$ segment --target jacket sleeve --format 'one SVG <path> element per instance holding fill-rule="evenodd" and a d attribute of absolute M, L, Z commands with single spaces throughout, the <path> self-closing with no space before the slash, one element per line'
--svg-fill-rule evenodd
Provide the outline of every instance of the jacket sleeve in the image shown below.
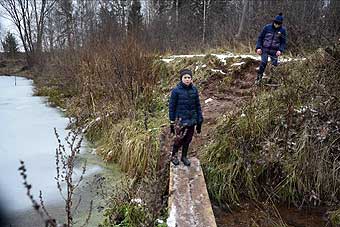
<path fill-rule="evenodd" d="M 171 93 L 169 104 L 169 117 L 170 121 L 175 121 L 176 115 L 176 110 L 178 98 L 178 93 L 177 95 L 176 89 L 173 89 Z"/>
<path fill-rule="evenodd" d="M 197 118 L 198 116 L 197 122 L 198 124 L 202 124 L 203 122 L 203 117 L 201 108 L 199 94 L 197 90 L 196 89 L 197 93 L 196 105 L 197 111 Z"/>
<path fill-rule="evenodd" d="M 279 48 L 279 49 L 282 53 L 286 48 L 286 46 L 287 34 L 286 29 L 282 29 L 282 33 L 281 40 Z"/>
<path fill-rule="evenodd" d="M 265 36 L 266 32 L 266 27 L 264 27 L 262 31 L 258 37 L 256 45 L 256 49 L 260 49 L 262 48 L 263 40 Z"/>

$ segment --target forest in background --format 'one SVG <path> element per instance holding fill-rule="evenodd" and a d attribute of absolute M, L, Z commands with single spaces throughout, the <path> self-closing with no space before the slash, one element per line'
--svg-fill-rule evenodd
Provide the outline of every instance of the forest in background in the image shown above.
<path fill-rule="evenodd" d="M 14 23 L 26 54 L 28 64 L 41 63 L 42 53 L 51 55 L 70 50 L 77 50 L 83 48 L 94 50 L 96 43 L 105 43 L 109 45 L 128 36 L 134 36 L 138 41 L 157 53 L 168 51 L 179 53 L 189 51 L 199 52 L 211 48 L 231 47 L 252 51 L 256 39 L 261 29 L 266 23 L 270 23 L 276 14 L 282 12 L 285 18 L 284 24 L 288 29 L 288 49 L 297 55 L 303 49 L 311 49 L 330 44 L 339 39 L 340 27 L 338 20 L 338 15 L 340 11 L 340 2 L 336 0 L 241 0 L 186 0 L 88 0 L 44 0 L 34 1 L 2 0 L 0 3 L 7 18 L 11 19 Z"/>
<path fill-rule="evenodd" d="M 258 92 L 252 104 L 241 109 L 249 117 L 241 119 L 239 111 L 224 119 L 217 119 L 214 141 L 206 148 L 198 150 L 203 158 L 209 193 L 213 201 L 220 205 L 225 204 L 234 210 L 244 198 L 259 200 L 269 194 L 274 203 L 287 202 L 299 206 L 312 206 L 315 201 L 317 206 L 328 204 L 335 224 L 339 222 L 339 211 L 334 208 L 339 202 L 338 159 L 339 140 L 336 136 L 339 128 L 338 111 L 338 82 L 338 52 L 334 46 L 339 41 L 340 27 L 338 20 L 340 0 L 274 0 L 268 1 L 234 0 L 190 0 L 155 1 L 83 0 L 42 0 L 38 1 L 20 0 L 1 0 L 0 4 L 15 24 L 25 52 L 26 66 L 33 76 L 37 95 L 48 96 L 51 103 L 66 108 L 68 115 L 76 118 L 79 125 L 85 127 L 87 138 L 98 146 L 97 152 L 106 160 L 118 163 L 123 171 L 132 178 L 137 178 L 122 197 L 110 197 L 111 201 L 106 207 L 104 227 L 119 223 L 119 217 L 129 221 L 130 226 L 151 226 L 159 216 L 166 216 L 166 172 L 161 164 L 163 126 L 167 125 L 166 106 L 169 90 L 178 81 L 177 71 L 183 67 L 195 69 L 198 64 L 208 66 L 195 72 L 198 77 L 195 83 L 201 84 L 203 91 L 205 82 L 215 78 L 221 79 L 222 83 L 213 91 L 224 92 L 243 76 L 242 68 L 228 73 L 229 63 L 224 65 L 212 56 L 174 61 L 170 66 L 159 60 L 159 55 L 178 53 L 206 53 L 231 51 L 254 52 L 255 41 L 262 27 L 273 19 L 280 11 L 285 16 L 284 23 L 288 31 L 288 54 L 307 56 L 307 62 L 289 63 L 276 72 L 279 76 L 286 75 L 282 82 L 285 86 L 272 94 L 265 90 Z M 260 160 L 258 154 L 274 151 L 286 158 Z M 311 106 L 321 114 L 317 116 L 295 112 L 306 106 Z M 139 207 L 129 201 L 137 195 L 144 195 L 146 206 Z M 313 147 L 318 147 L 318 157 L 329 157 L 322 162 L 315 162 Z M 1 64 L 7 64 L 7 60 L 13 57 L 10 52 L 1 58 Z M 227 74 L 217 75 L 209 70 L 217 68 Z M 230 168 L 237 159 L 236 173 L 230 174 Z M 308 157 L 312 165 L 300 165 Z M 250 142 L 257 144 L 253 149 L 249 155 Z M 325 119 L 333 123 L 329 126 L 324 124 Z M 317 125 L 308 124 L 316 119 Z M 231 182 L 227 186 L 220 182 Z M 293 142 L 299 146 L 288 145 Z M 275 136 L 268 140 L 268 135 Z"/>

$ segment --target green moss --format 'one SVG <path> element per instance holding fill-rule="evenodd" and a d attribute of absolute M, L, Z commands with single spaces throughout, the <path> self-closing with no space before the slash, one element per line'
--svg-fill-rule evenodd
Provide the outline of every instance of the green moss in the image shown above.
<path fill-rule="evenodd" d="M 57 106 L 63 108 L 65 108 L 65 95 L 62 90 L 61 90 L 56 87 L 53 87 L 43 86 L 35 89 L 34 94 L 34 95 L 39 96 L 44 96 L 48 98 L 48 102 L 53 106 Z"/>

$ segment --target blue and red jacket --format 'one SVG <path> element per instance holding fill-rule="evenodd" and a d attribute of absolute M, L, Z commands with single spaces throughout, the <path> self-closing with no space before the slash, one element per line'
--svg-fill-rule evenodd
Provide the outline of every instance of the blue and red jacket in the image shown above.
<path fill-rule="evenodd" d="M 196 87 L 191 84 L 188 86 L 181 82 L 172 90 L 169 102 L 169 117 L 170 121 L 174 121 L 179 118 L 181 125 L 191 126 L 203 123 L 203 118 L 201 108 L 198 91 Z"/>
<path fill-rule="evenodd" d="M 286 30 L 284 27 L 280 26 L 279 28 L 275 28 L 273 24 L 267 24 L 263 29 L 258 38 L 256 45 L 256 49 L 261 49 L 264 51 L 278 51 L 278 50 L 282 52 L 285 50 L 286 46 L 286 41 L 287 35 Z"/>

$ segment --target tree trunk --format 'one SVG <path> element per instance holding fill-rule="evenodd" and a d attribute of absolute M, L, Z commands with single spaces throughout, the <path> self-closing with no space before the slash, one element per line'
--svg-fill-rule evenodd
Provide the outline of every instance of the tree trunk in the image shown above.
<path fill-rule="evenodd" d="M 203 30 L 202 39 L 202 43 L 205 44 L 206 34 L 206 0 L 203 0 Z"/>
<path fill-rule="evenodd" d="M 241 19 L 239 27 L 238 32 L 235 36 L 237 39 L 240 38 L 241 34 L 243 30 L 245 18 L 245 15 L 247 11 L 248 2 L 247 0 L 243 0 L 243 7 Z"/>

